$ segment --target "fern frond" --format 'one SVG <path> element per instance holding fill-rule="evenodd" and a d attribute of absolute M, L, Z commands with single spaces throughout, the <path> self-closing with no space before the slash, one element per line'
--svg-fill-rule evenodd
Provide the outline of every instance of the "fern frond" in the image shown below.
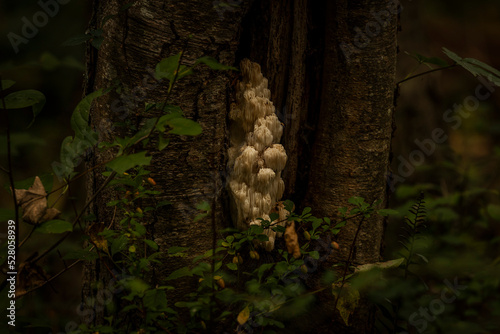
<path fill-rule="evenodd" d="M 405 221 L 406 225 L 403 229 L 406 233 L 406 235 L 400 235 L 401 239 L 400 242 L 408 252 L 407 256 L 404 256 L 405 260 L 405 275 L 404 273 L 405 278 L 410 274 L 409 269 L 410 264 L 414 264 L 417 262 L 413 261 L 414 254 L 414 247 L 415 241 L 420 233 L 426 228 L 425 224 L 427 217 L 425 206 L 424 196 L 423 192 L 421 192 L 415 203 L 408 211 L 414 216 L 412 217 L 405 216 Z"/>

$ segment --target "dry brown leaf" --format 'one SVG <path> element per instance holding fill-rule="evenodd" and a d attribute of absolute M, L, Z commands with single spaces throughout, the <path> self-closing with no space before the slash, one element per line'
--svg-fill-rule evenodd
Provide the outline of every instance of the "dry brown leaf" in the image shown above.
<path fill-rule="evenodd" d="M 237 320 L 240 325 L 244 325 L 248 320 L 250 316 L 250 311 L 247 305 L 238 315 L 237 318 Z"/>
<path fill-rule="evenodd" d="M 296 222 L 292 221 L 287 222 L 287 223 L 284 235 L 288 253 L 292 254 L 294 258 L 298 259 L 301 255 L 300 249 L 298 241 L 298 237 L 295 228 L 295 223 Z"/>
<path fill-rule="evenodd" d="M 15 295 L 21 295 L 25 292 L 42 285 L 47 281 L 47 276 L 45 270 L 41 267 L 34 263 L 24 262 L 20 264 L 18 271 L 18 279 L 19 285 Z"/>
<path fill-rule="evenodd" d="M 352 287 L 348 283 L 344 284 L 343 288 L 339 291 L 339 289 L 342 285 L 342 283 L 336 283 L 332 284 L 332 291 L 333 295 L 338 299 L 336 307 L 346 325 L 349 326 L 349 317 L 353 314 L 359 303 L 360 298 L 360 294 L 358 290 Z"/>
<path fill-rule="evenodd" d="M 298 236 L 296 232 L 295 225 L 295 221 L 286 221 L 286 226 L 285 228 L 284 237 L 287 248 L 288 253 L 293 255 L 294 258 L 298 259 L 301 255 L 300 249 L 298 241 Z M 285 221 L 290 214 L 285 208 L 283 202 L 277 202 L 277 208 L 279 215 L 279 221 Z"/>
<path fill-rule="evenodd" d="M 86 232 L 86 233 L 90 238 L 90 242 L 94 245 L 99 249 L 107 252 L 108 251 L 108 247 L 107 240 L 102 236 L 98 234 L 103 231 L 104 231 L 105 225 L 104 223 L 92 223 L 91 225 L 87 227 Z"/>
<path fill-rule="evenodd" d="M 33 225 L 37 225 L 46 221 L 54 219 L 60 214 L 60 211 L 54 208 L 47 208 L 47 194 L 39 177 L 36 175 L 33 185 L 28 190 L 24 189 L 15 189 L 17 204 L 20 205 L 23 211 L 23 220 L 28 223 Z"/>

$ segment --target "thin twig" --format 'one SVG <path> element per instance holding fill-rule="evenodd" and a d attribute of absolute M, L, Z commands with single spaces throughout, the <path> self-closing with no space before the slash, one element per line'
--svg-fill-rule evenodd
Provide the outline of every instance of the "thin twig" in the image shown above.
<path fill-rule="evenodd" d="M 350 249 L 346 264 L 343 272 L 341 286 L 340 286 L 338 294 L 335 300 L 334 309 L 338 308 L 337 307 L 337 304 L 341 294 L 343 286 L 344 286 L 346 279 L 347 271 L 349 267 L 352 255 L 353 255 L 355 246 L 357 239 L 359 233 L 361 229 L 361 227 L 365 219 L 365 216 L 363 216 L 359 224 L 357 229 L 352 243 Z"/>
<path fill-rule="evenodd" d="M 52 193 L 56 192 L 61 189 L 65 187 L 70 183 L 73 182 L 86 174 L 94 169 L 98 168 L 106 164 L 111 161 L 104 161 L 106 162 L 102 162 L 83 172 L 71 179 L 55 189 L 54 188 L 51 192 L 47 193 L 47 196 L 51 195 Z"/>
<path fill-rule="evenodd" d="M 67 182 L 68 188 L 67 187 L 68 195 L 68 199 L 70 200 L 75 216 L 78 216 L 78 211 L 76 207 L 76 205 L 73 199 L 72 200 L 71 187 L 69 182 Z M 79 223 L 79 227 L 82 228 L 81 223 Z M 64 192 L 61 193 L 61 194 L 62 195 Z"/>
<path fill-rule="evenodd" d="M 162 112 L 165 107 L 166 106 L 169 99 L 172 91 L 177 79 L 183 57 L 188 45 L 188 40 L 186 40 L 185 44 L 181 53 L 174 76 L 173 80 L 169 88 L 163 104 L 162 107 Z M 146 138 L 150 137 L 157 125 L 159 120 L 158 116 L 155 123 L 151 129 L 150 129 L 149 133 L 138 139 L 132 146 L 136 145 Z"/>
<path fill-rule="evenodd" d="M 37 226 L 36 224 L 30 231 L 28 235 L 19 243 L 19 248 L 21 248 L 24 244 L 31 236 L 35 230 Z"/>
<path fill-rule="evenodd" d="M 415 78 L 421 76 L 434 72 L 438 71 L 452 68 L 457 66 L 457 64 L 455 62 L 454 64 L 442 67 L 437 68 L 427 71 L 411 76 L 400 81 L 395 85 L 399 86 L 402 83 Z"/>
<path fill-rule="evenodd" d="M 75 219 L 72 225 L 75 226 L 85 211 L 95 199 L 100 192 L 106 187 L 111 180 L 115 177 L 117 173 L 113 171 L 104 182 L 101 186 L 92 197 L 85 205 L 82 209 L 80 213 Z M 72 232 L 67 232 L 64 236 L 55 243 L 36 258 L 31 263 L 35 263 L 45 256 L 65 240 L 71 233 Z"/>
<path fill-rule="evenodd" d="M 48 283 L 52 281 L 70 269 L 77 264 L 83 261 L 84 260 L 78 260 L 63 269 L 58 273 L 48 279 L 41 284 L 35 287 L 25 291 L 15 296 L 17 297 L 14 298 L 18 299 L 42 287 Z"/>

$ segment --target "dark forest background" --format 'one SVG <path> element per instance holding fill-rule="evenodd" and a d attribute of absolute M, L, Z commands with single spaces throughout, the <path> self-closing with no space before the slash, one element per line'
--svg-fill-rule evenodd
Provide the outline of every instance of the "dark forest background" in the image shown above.
<path fill-rule="evenodd" d="M 473 93 L 479 81 L 460 67 L 419 77 L 402 84 L 397 104 L 396 117 L 397 128 L 393 142 L 393 170 L 398 168 L 398 155 L 406 158 L 416 147 L 414 140 L 430 138 L 433 129 L 440 127 L 447 131 L 448 138 L 404 183 L 400 183 L 392 195 L 389 208 L 406 208 L 422 189 L 426 191 L 430 222 L 440 222 L 432 228 L 435 233 L 446 231 L 463 223 L 474 232 L 489 231 L 478 235 L 474 242 L 487 241 L 498 246 L 500 231 L 500 215 L 494 209 L 498 203 L 498 193 L 494 196 L 472 195 L 459 203 L 446 201 L 453 193 L 486 189 L 496 193 L 499 185 L 500 139 L 500 95 L 497 91 L 480 104 L 479 108 L 455 130 L 442 120 L 443 112 Z M 47 103 L 33 125 L 27 128 L 31 120 L 31 111 L 27 109 L 14 114 L 11 121 L 14 134 L 14 165 L 16 180 L 51 172 L 51 162 L 58 160 L 61 140 L 71 134 L 69 115 L 82 96 L 85 45 L 63 46 L 64 41 L 85 32 L 90 13 L 90 1 L 74 1 L 60 6 L 59 11 L 26 45 L 22 44 L 18 53 L 14 52 L 7 37 L 8 32 L 21 33 L 22 17 L 30 17 L 41 9 L 35 1 L 4 1 L 0 3 L 0 70 L 4 76 L 17 81 L 16 89 L 38 89 L 46 95 Z M 399 34 L 398 81 L 415 69 L 416 61 L 405 52 L 447 59 L 442 52 L 442 46 L 452 50 L 461 56 L 474 58 L 500 69 L 500 5 L 496 0 L 462 1 L 403 1 L 400 21 L 402 30 Z M 76 308 L 80 301 L 81 267 L 77 266 L 50 285 L 23 299 L 17 315 L 49 323 L 55 331 L 71 320 L 77 321 Z M 459 238 L 449 241 L 456 249 L 456 255 L 440 253 L 431 265 L 434 271 L 457 259 L 470 245 Z M 392 258 L 400 222 L 396 217 L 388 223 L 385 254 L 388 259 Z M 485 210 L 491 209 L 489 223 L 477 218 L 477 226 L 465 221 L 460 217 L 474 218 L 480 206 Z M 19 259 L 46 244 L 47 240 L 45 236 L 30 243 Z M 54 272 L 60 264 L 56 252 L 42 264 Z M 0 161 L 6 160 L 5 133 L 3 127 L 0 136 Z M 75 236 L 72 241 L 64 243 L 61 251 L 80 248 L 80 240 Z M 11 199 L 7 191 L 0 189 L 1 207 L 9 207 Z M 70 203 L 61 201 L 58 206 L 62 211 L 72 211 Z M 6 184 L 7 180 L 4 174 L 0 174 L 0 184 Z M 429 69 L 421 65 L 415 74 Z M 468 258 L 460 256 L 460 261 L 475 261 Z M 79 185 L 82 195 L 84 191 L 83 180 Z M 493 224 L 487 230 L 483 224 Z M 0 233 L 6 233 L 3 225 Z"/>

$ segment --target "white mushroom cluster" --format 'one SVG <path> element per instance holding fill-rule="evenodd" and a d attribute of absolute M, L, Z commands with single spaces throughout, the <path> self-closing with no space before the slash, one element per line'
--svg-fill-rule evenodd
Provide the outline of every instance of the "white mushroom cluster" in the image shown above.
<path fill-rule="evenodd" d="M 229 159 L 228 166 L 230 170 L 229 181 L 229 191 L 234 201 L 233 216 L 238 228 L 245 229 L 250 225 L 261 224 L 260 218 L 270 220 L 269 213 L 284 193 L 284 183 L 280 176 L 286 164 L 287 156 L 283 146 L 279 144 L 283 131 L 283 127 L 275 113 L 275 108 L 270 99 L 270 92 L 268 88 L 268 80 L 263 77 L 259 64 L 244 59 L 241 63 L 241 68 L 243 80 L 237 84 L 236 103 L 231 106 L 230 118 L 233 122 L 231 129 L 231 143 L 228 153 Z M 276 233 L 269 228 L 266 232 L 270 241 L 263 243 L 267 251 L 273 250 Z"/>

